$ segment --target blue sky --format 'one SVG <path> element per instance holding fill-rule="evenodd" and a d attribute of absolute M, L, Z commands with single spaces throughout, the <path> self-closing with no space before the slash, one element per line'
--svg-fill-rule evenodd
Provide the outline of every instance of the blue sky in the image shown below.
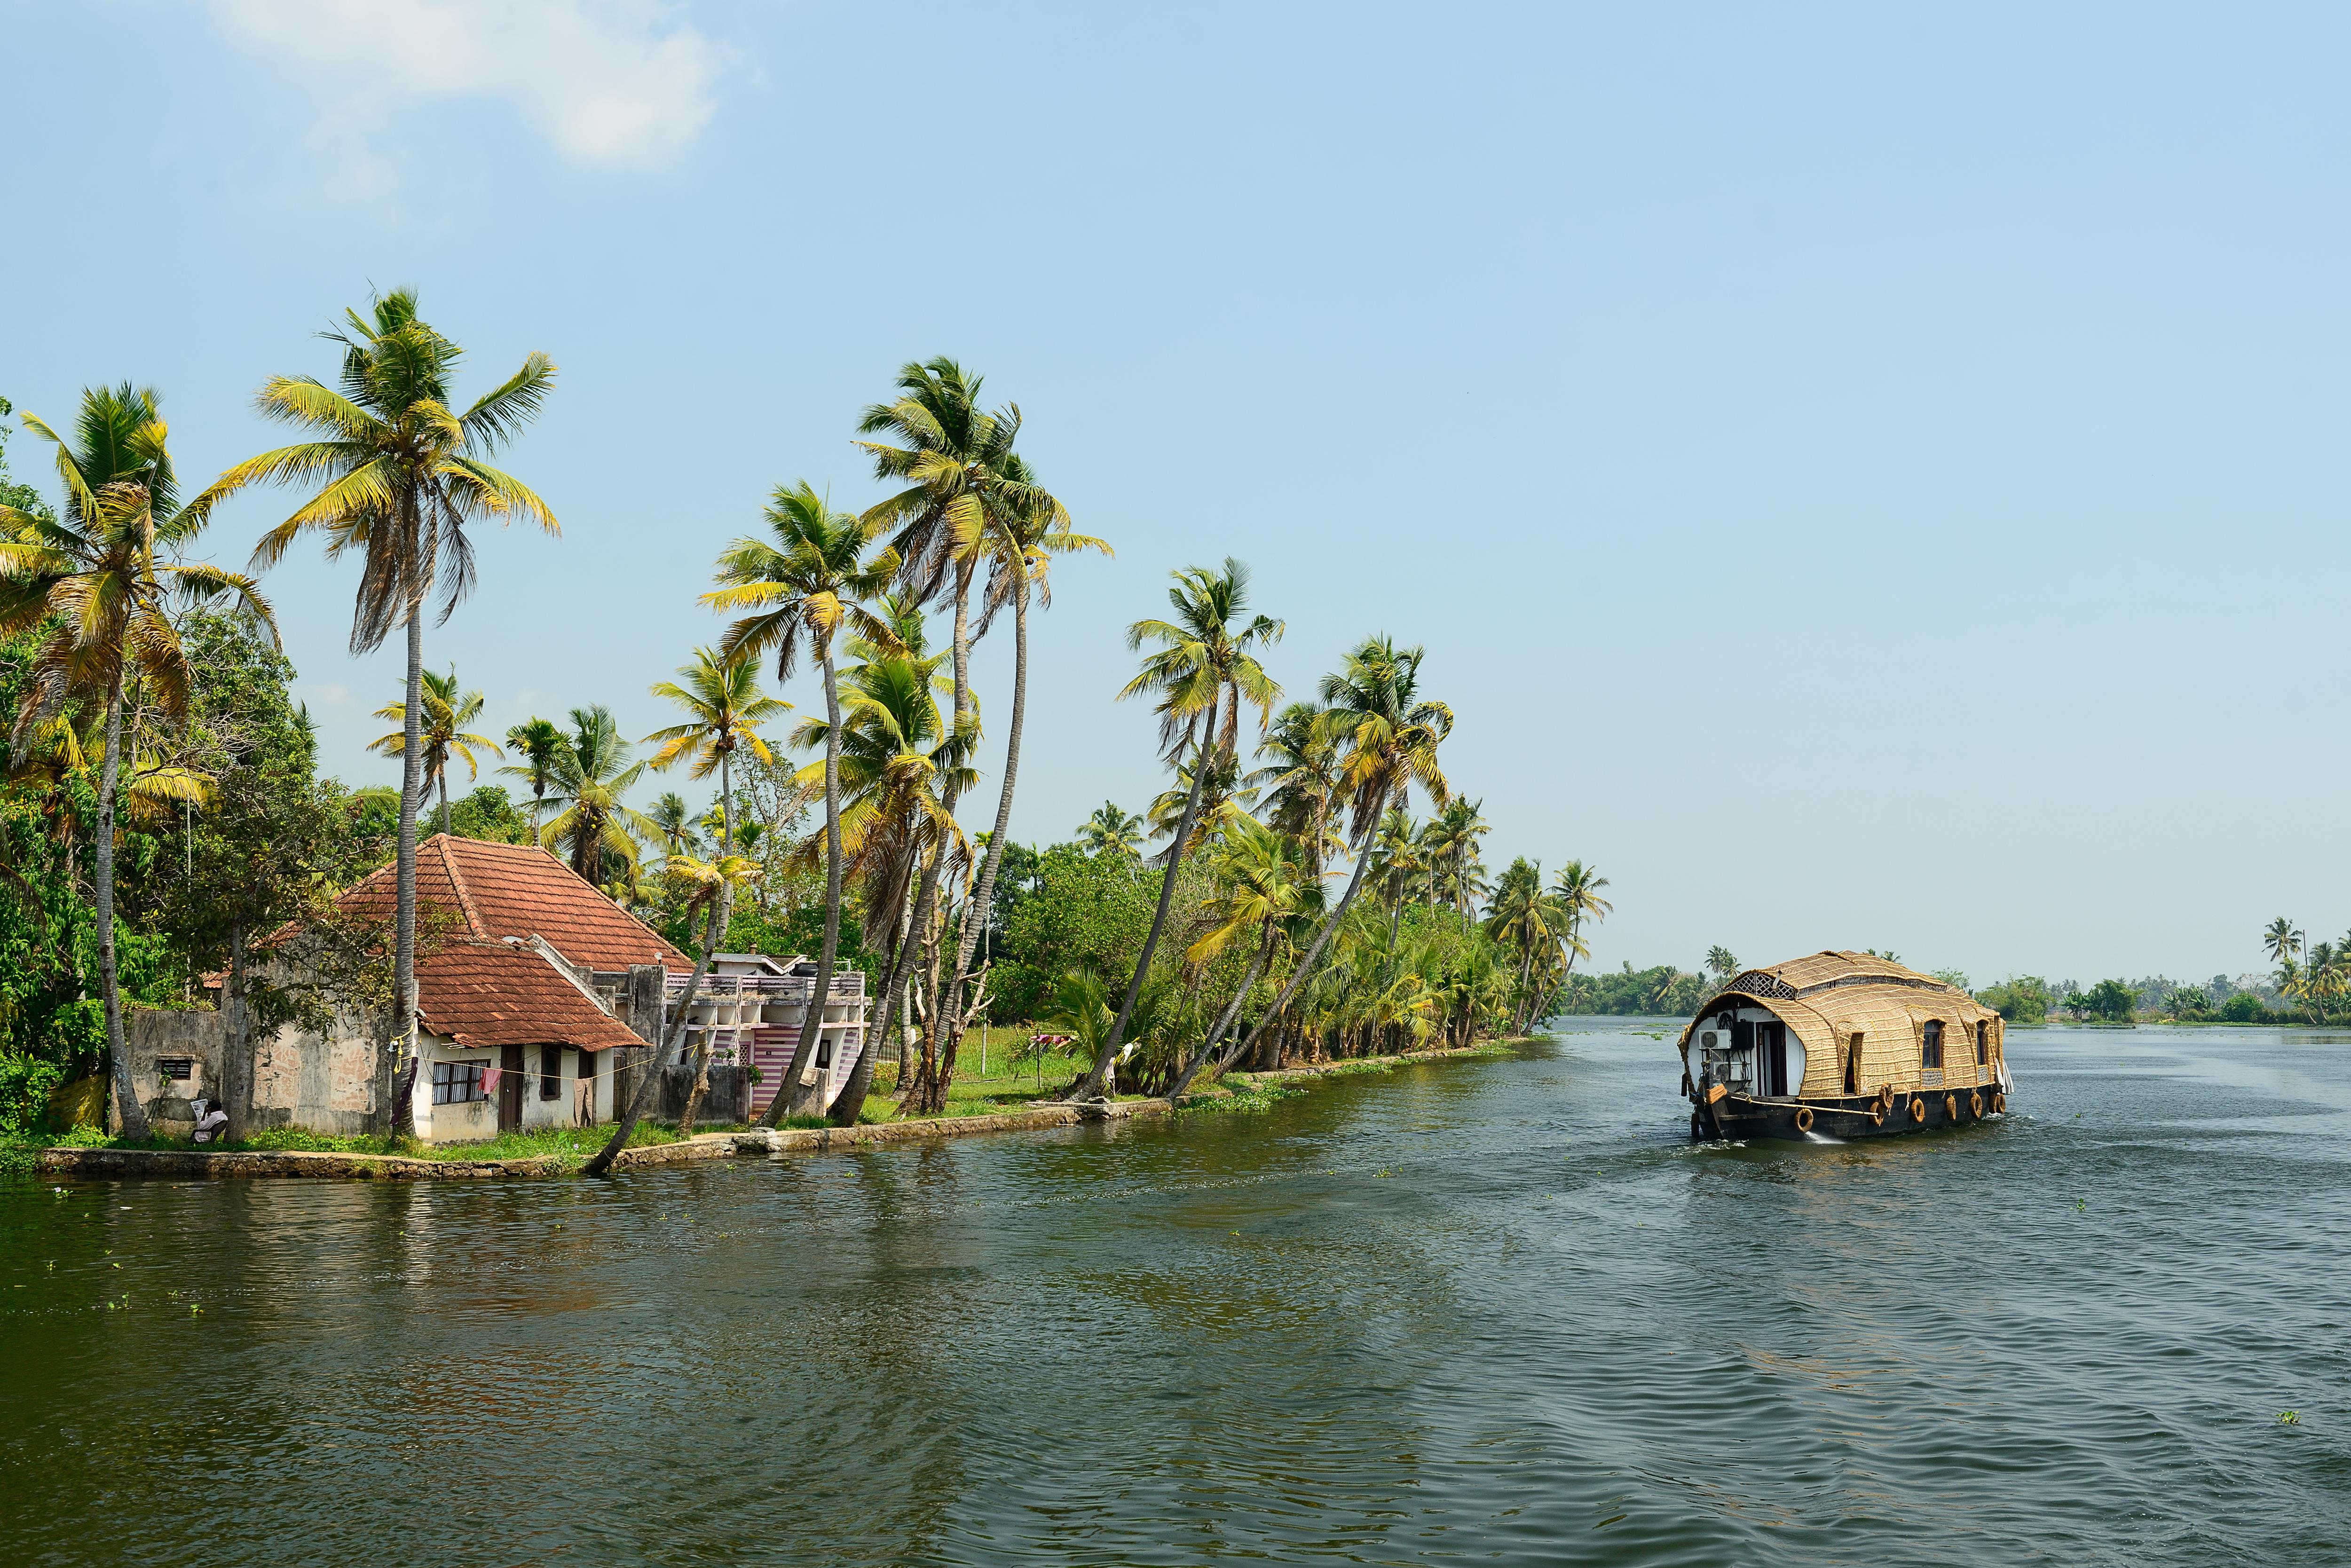
<path fill-rule="evenodd" d="M 1867 945 L 1975 975 L 2231 974 L 2258 966 L 2257 926 L 2285 912 L 2319 935 L 2351 918 L 2336 803 L 2346 415 L 2345 20 L 2325 8 L 1737 6 L 858 6 L 569 0 L 125 0 L 84 5 L 0 5 L 16 134 L 1 186 L 0 395 L 54 417 L 89 383 L 131 378 L 162 387 L 182 468 L 199 479 L 279 438 L 250 411 L 266 375 L 329 369 L 318 331 L 371 288 L 413 284 L 482 386 L 538 348 L 561 365 L 559 395 L 510 461 L 559 510 L 564 538 L 486 538 L 482 590 L 427 648 L 487 693 L 492 727 L 603 700 L 638 734 L 666 721 L 645 691 L 717 628 L 693 599 L 775 483 L 808 476 L 850 506 L 879 494 L 851 443 L 854 417 L 908 358 L 954 354 L 1027 413 L 1024 449 L 1115 560 L 1071 562 L 1041 620 L 1017 835 L 1059 839 L 1106 796 L 1135 809 L 1161 786 L 1147 714 L 1110 701 L 1131 665 L 1120 628 L 1158 609 L 1169 570 L 1238 553 L 1289 632 L 1273 668 L 1301 695 L 1352 641 L 1376 630 L 1428 646 L 1427 685 L 1459 714 L 1448 767 L 1495 824 L 1489 854 L 1596 861 L 1618 901 L 1595 960 L 1693 964 L 1716 941 L 1751 961 Z M 304 553 L 269 580 L 332 767 L 352 780 L 390 777 L 362 748 L 398 667 L 344 653 L 352 575 Z M 225 512 L 209 543 L 234 561 L 284 507 L 262 496 Z M 983 699 L 1007 694 L 1008 636 L 981 651 Z M 39 476 L 37 444 L 17 434 L 13 466 Z"/>

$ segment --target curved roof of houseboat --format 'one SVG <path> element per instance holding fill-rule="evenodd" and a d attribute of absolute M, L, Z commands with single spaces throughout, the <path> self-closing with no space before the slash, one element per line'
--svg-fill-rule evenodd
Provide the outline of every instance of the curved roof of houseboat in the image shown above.
<path fill-rule="evenodd" d="M 1879 1038 L 1914 1035 L 1926 1021 L 1936 1020 L 1967 1029 L 1998 1015 L 1960 988 L 1893 961 L 1864 952 L 1827 951 L 1741 972 L 1708 998 L 1681 1032 L 1681 1044 L 1686 1048 L 1692 1029 L 1725 1006 L 1761 1005 L 1785 1021 L 1814 1056 L 1834 1055 L 1839 1042 L 1856 1033 Z"/>

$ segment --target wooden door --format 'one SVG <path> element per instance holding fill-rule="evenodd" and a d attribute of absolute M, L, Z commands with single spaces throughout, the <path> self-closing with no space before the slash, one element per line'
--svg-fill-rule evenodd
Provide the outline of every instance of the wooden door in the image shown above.
<path fill-rule="evenodd" d="M 1761 1092 L 1765 1096 L 1782 1096 L 1788 1094 L 1785 1024 L 1778 1022 L 1758 1025 L 1760 1053 L 1762 1060 L 1759 1071 L 1763 1081 Z"/>
<path fill-rule="evenodd" d="M 502 1046 L 500 1067 L 498 1110 L 498 1127 L 501 1132 L 518 1129 L 522 1123 L 524 1087 L 524 1050 L 518 1043 Z"/>

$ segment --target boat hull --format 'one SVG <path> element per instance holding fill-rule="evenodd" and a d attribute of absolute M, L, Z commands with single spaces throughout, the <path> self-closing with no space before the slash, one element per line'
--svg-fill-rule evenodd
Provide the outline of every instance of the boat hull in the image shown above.
<path fill-rule="evenodd" d="M 1905 1134 L 1964 1126 L 2002 1113 L 2005 1098 L 1994 1087 L 1918 1090 L 1896 1093 L 1889 1109 L 1881 1096 L 1807 1098 L 1803 1100 L 1760 1100 L 1728 1094 L 1708 1104 L 1695 1103 L 1691 1118 L 1691 1135 L 1698 1140 L 1771 1138 L 1806 1141 L 1818 1136 L 1837 1139 Z M 1811 1111 L 1809 1129 L 1803 1125 L 1799 1112 Z"/>

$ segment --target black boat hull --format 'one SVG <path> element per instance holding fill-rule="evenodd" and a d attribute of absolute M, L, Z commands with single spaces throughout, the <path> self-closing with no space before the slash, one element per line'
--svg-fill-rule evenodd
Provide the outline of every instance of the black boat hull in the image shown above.
<path fill-rule="evenodd" d="M 1729 1094 L 1693 1107 L 1690 1134 L 1698 1140 L 1772 1138 L 1803 1141 L 1814 1135 L 1842 1140 L 1870 1136 L 1896 1135 L 1969 1125 L 2004 1111 L 2004 1096 L 1995 1088 L 1921 1089 L 1894 1095 L 1890 1108 L 1883 1096 L 1812 1098 L 1802 1101 L 1757 1100 Z"/>

